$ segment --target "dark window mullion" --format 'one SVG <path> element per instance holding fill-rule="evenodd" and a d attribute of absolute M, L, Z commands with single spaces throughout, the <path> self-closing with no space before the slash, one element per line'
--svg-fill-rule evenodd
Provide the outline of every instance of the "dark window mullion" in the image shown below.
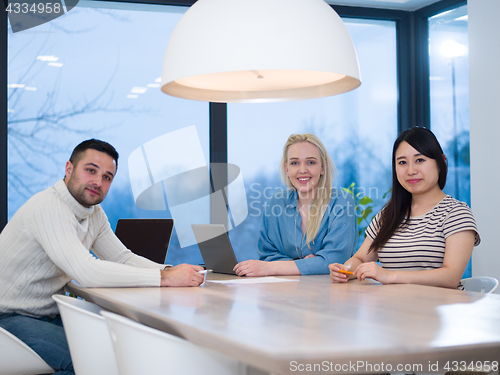
<path fill-rule="evenodd" d="M 211 173 L 212 182 L 212 186 L 215 192 L 220 189 L 224 189 L 228 184 L 227 171 L 228 152 L 227 135 L 227 103 L 209 103 L 210 121 L 209 127 L 210 127 L 209 153 L 210 163 L 222 163 L 225 168 L 225 173 L 215 173 Z M 228 210 L 227 198 L 223 192 L 226 203 L 226 210 L 216 206 L 213 194 L 210 201 L 210 223 L 219 224 L 224 224 L 228 229 L 228 221 L 227 208 Z M 212 172 L 212 168 L 209 169 Z"/>
<path fill-rule="evenodd" d="M 428 21 L 428 17 L 421 17 L 415 14 L 415 22 L 414 31 L 416 44 L 415 51 L 415 58 L 416 66 L 415 70 L 416 78 L 416 96 L 415 100 L 417 119 L 417 125 L 430 128 L 430 85 L 429 78 L 430 74 L 429 67 L 429 44 Z"/>
<path fill-rule="evenodd" d="M 413 28 L 413 15 L 409 12 L 396 22 L 397 54 L 398 94 L 398 134 L 408 128 L 415 126 L 416 122 L 415 91 L 415 77 L 414 48 L 415 42 Z"/>
<path fill-rule="evenodd" d="M 0 232 L 7 223 L 8 211 L 7 212 L 8 197 L 8 189 L 7 150 L 7 131 L 8 127 L 7 110 L 7 79 L 8 71 L 7 67 L 8 63 L 7 54 L 7 29 L 8 25 L 7 18 L 8 12 L 2 11 L 0 17 L 0 46 L 0 75 Z"/>

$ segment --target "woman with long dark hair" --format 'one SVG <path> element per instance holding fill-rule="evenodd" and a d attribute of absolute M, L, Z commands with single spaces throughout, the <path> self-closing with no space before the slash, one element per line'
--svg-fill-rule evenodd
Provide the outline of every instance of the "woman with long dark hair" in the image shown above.
<path fill-rule="evenodd" d="M 403 132 L 394 143 L 392 158 L 392 194 L 388 203 L 374 218 L 366 231 L 366 239 L 355 255 L 343 264 L 334 263 L 329 266 L 332 282 L 344 282 L 357 277 L 360 281 L 370 277 L 384 284 L 399 283 L 407 283 L 456 288 L 460 286 L 460 281 L 471 255 L 474 246 L 478 245 L 480 240 L 474 218 L 468 205 L 443 193 L 447 175 L 447 163 L 441 147 L 433 133 L 428 129 L 416 127 Z M 354 271 L 352 276 L 341 271 Z M 376 263 L 379 259 L 381 266 Z"/>

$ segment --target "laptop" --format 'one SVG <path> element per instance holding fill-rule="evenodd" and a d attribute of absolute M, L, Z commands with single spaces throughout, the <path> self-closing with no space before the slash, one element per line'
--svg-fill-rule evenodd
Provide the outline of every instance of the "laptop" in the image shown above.
<path fill-rule="evenodd" d="M 165 264 L 166 256 L 174 225 L 174 219 L 119 219 L 116 227 L 115 234 L 126 247 L 136 254 L 161 264 Z"/>
<path fill-rule="evenodd" d="M 210 269 L 214 272 L 219 273 L 235 275 L 233 268 L 238 263 L 224 225 L 220 224 L 191 224 L 192 228 L 202 256 L 205 264 L 206 269 Z"/>

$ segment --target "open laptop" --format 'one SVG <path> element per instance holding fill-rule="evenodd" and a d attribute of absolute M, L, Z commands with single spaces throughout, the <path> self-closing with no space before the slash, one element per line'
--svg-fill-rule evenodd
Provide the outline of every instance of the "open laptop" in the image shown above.
<path fill-rule="evenodd" d="M 205 264 L 206 269 L 210 269 L 214 272 L 219 273 L 235 275 L 233 268 L 238 263 L 224 225 L 220 224 L 191 224 L 192 228 Z"/>
<path fill-rule="evenodd" d="M 115 234 L 126 247 L 136 254 L 161 264 L 165 264 L 167 252 L 174 224 L 174 219 L 119 219 L 116 227 Z"/>

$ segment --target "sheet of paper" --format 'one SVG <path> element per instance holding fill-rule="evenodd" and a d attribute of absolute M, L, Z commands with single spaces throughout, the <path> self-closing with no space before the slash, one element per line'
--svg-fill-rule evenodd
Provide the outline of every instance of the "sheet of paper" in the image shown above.
<path fill-rule="evenodd" d="M 258 278 L 252 277 L 246 278 L 238 278 L 226 280 L 206 280 L 206 282 L 225 284 L 249 284 L 270 283 L 291 282 L 295 282 L 300 280 L 292 279 L 288 279 L 272 277 L 262 277 Z"/>

